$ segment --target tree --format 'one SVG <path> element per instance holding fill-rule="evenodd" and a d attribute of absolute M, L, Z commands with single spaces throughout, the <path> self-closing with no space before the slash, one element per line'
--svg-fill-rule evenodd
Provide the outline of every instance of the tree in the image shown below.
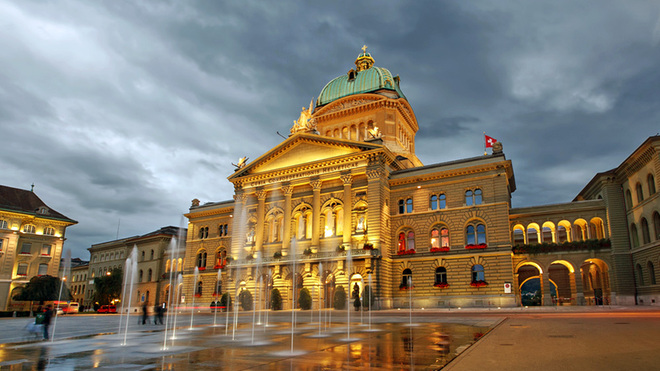
<path fill-rule="evenodd" d="M 299 305 L 301 309 L 306 310 L 310 310 L 312 306 L 312 298 L 308 288 L 304 288 L 300 290 L 299 299 Z"/>
<path fill-rule="evenodd" d="M 113 300 L 121 298 L 123 273 L 121 269 L 115 268 L 107 275 L 94 278 L 94 301 L 102 305 L 110 304 Z M 125 301 L 125 298 L 121 299 Z"/>
<path fill-rule="evenodd" d="M 355 283 L 353 289 L 352 293 L 353 305 L 356 311 L 359 311 L 361 306 L 360 293 L 359 287 L 357 283 Z"/>
<path fill-rule="evenodd" d="M 225 311 L 228 311 L 230 308 L 232 303 L 231 302 L 231 297 L 229 293 L 224 293 L 221 298 L 219 304 L 221 307 L 225 307 Z"/>
<path fill-rule="evenodd" d="M 72 300 L 72 297 L 66 285 L 62 285 L 62 281 L 57 277 L 46 275 L 32 277 L 28 283 L 23 287 L 19 294 L 15 295 L 12 299 L 20 301 L 36 301 L 41 303 L 42 305 L 44 301 L 67 300 Z M 62 293 L 60 298 L 60 288 L 62 288 Z"/>
<path fill-rule="evenodd" d="M 252 295 L 248 289 L 241 291 L 239 295 L 239 301 L 242 309 L 246 311 L 251 310 L 252 310 L 253 303 L 253 299 Z"/>
<path fill-rule="evenodd" d="M 278 289 L 274 287 L 271 291 L 271 301 L 270 299 L 271 305 L 271 309 L 276 311 L 282 309 L 282 298 L 280 293 Z"/>
<path fill-rule="evenodd" d="M 346 305 L 346 293 L 342 285 L 336 287 L 333 300 L 333 307 L 338 310 L 340 309 L 344 309 Z"/>
<path fill-rule="evenodd" d="M 374 293 L 370 286 L 366 285 L 363 292 L 363 302 L 362 304 L 365 309 L 369 310 L 374 305 L 375 297 Z"/>

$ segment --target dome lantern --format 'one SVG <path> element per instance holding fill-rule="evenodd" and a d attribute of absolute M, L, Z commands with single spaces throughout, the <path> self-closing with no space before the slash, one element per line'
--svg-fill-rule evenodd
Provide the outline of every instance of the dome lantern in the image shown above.
<path fill-rule="evenodd" d="M 371 56 L 370 53 L 366 53 L 367 46 L 363 45 L 362 49 L 363 53 L 359 54 L 355 62 L 355 64 L 357 68 L 357 72 L 358 72 L 369 69 L 370 68 L 374 65 L 375 61 Z"/>

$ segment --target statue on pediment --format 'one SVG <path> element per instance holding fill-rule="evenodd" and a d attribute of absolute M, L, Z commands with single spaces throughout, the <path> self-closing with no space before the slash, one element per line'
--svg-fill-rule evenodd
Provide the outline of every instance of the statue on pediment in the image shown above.
<path fill-rule="evenodd" d="M 299 118 L 293 122 L 294 124 L 290 131 L 292 135 L 300 132 L 313 133 L 318 134 L 316 126 L 316 119 L 312 118 L 313 106 L 313 99 L 312 99 L 308 108 L 302 107 L 302 109 Z"/>

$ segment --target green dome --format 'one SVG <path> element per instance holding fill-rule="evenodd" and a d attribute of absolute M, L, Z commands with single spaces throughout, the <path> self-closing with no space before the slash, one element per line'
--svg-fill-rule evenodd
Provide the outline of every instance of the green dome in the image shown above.
<path fill-rule="evenodd" d="M 398 83 L 392 75 L 390 71 L 384 68 L 374 66 L 358 72 L 352 70 L 348 74 L 337 77 L 328 83 L 321 91 L 317 100 L 316 106 L 322 106 L 340 98 L 356 94 L 367 93 L 383 89 L 390 90 L 398 95 L 398 97 L 405 98 L 399 87 Z"/>

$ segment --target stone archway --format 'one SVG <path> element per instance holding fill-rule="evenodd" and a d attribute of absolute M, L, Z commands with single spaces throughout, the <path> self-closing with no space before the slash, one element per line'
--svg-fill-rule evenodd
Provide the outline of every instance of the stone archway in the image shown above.
<path fill-rule="evenodd" d="M 586 305 L 606 305 L 611 303 L 611 294 L 609 280 L 609 266 L 602 260 L 593 258 L 584 261 L 580 268 L 580 270 L 584 295 Z"/>
<path fill-rule="evenodd" d="M 570 263 L 563 261 L 555 261 L 548 267 L 548 274 L 550 282 L 554 284 L 556 289 L 554 294 L 551 293 L 552 305 L 569 305 L 575 303 L 575 286 L 574 269 Z"/>

